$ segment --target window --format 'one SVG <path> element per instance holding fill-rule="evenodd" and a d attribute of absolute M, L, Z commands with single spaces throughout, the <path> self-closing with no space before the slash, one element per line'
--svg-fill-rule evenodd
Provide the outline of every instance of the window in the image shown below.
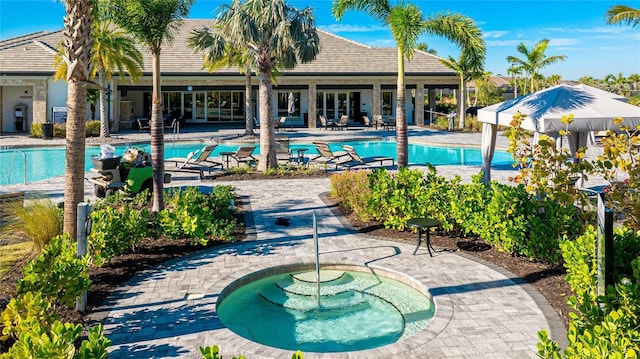
<path fill-rule="evenodd" d="M 324 114 L 325 105 L 324 98 L 324 92 L 317 92 L 316 95 L 316 117 L 318 118 L 319 116 Z"/>
<path fill-rule="evenodd" d="M 393 114 L 392 97 L 393 99 L 392 92 L 390 91 L 383 91 L 381 94 L 382 98 L 381 105 L 382 105 L 382 109 L 381 114 L 384 116 L 392 116 Z"/>
<path fill-rule="evenodd" d="M 333 93 L 326 93 L 326 115 L 327 119 L 334 119 L 336 118 L 335 109 L 335 94 Z"/>

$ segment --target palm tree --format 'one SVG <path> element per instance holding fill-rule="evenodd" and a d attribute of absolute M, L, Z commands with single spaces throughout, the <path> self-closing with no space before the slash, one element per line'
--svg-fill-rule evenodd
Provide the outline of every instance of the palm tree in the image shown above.
<path fill-rule="evenodd" d="M 437 50 L 433 48 L 428 47 L 427 43 L 423 42 L 417 44 L 416 49 L 433 55 L 437 55 Z"/>
<path fill-rule="evenodd" d="M 66 128 L 65 192 L 64 197 L 64 215 L 63 230 L 75 239 L 77 232 L 77 205 L 84 200 L 84 173 L 86 128 L 85 124 L 87 95 L 87 81 L 89 77 L 90 55 L 92 44 L 91 28 L 92 22 L 92 0 L 67 0 L 65 4 L 66 15 L 64 19 L 64 60 L 68 68 L 67 75 L 68 88 L 67 101 L 68 110 Z"/>
<path fill-rule="evenodd" d="M 560 84 L 561 80 L 562 80 L 561 75 L 557 74 L 552 74 L 554 75 L 550 75 L 546 80 L 547 84 L 550 86 L 555 86 L 559 84 Z"/>
<path fill-rule="evenodd" d="M 252 81 L 252 72 L 257 66 L 255 57 L 249 56 L 244 56 L 243 48 L 233 48 L 220 37 L 209 28 L 205 27 L 204 28 L 193 30 L 188 40 L 189 46 L 197 52 L 203 52 L 204 63 L 203 67 L 208 69 L 211 72 L 224 67 L 237 65 L 241 73 L 245 74 L 245 131 L 244 136 L 255 136 L 253 129 L 253 122 L 252 95 L 251 85 Z"/>
<path fill-rule="evenodd" d="M 456 61 L 453 57 L 449 56 L 448 59 L 440 59 L 441 63 L 453 70 L 460 76 L 460 102 L 458 106 L 459 116 L 459 129 L 465 129 L 465 117 L 466 113 L 465 104 L 465 97 L 467 90 L 467 82 L 474 78 L 478 77 L 483 73 L 482 68 L 483 63 L 473 63 L 474 57 L 469 56 L 467 52 L 463 51 L 460 56 L 460 58 Z"/>
<path fill-rule="evenodd" d="M 91 120 L 95 120 L 96 108 L 96 104 L 99 100 L 100 96 L 100 92 L 98 90 L 94 89 L 88 89 L 87 92 L 87 102 L 90 104 Z"/>
<path fill-rule="evenodd" d="M 530 84 L 530 93 L 538 90 L 536 79 L 539 70 L 557 62 L 566 60 L 566 55 L 559 55 L 547 57 L 545 53 L 549 43 L 550 39 L 543 39 L 538 42 L 529 50 L 524 43 L 517 44 L 517 51 L 525 56 L 523 59 L 512 56 L 507 56 L 507 61 L 513 65 L 519 66 L 527 73 Z"/>
<path fill-rule="evenodd" d="M 114 28 L 110 20 L 99 20 L 97 16 L 98 11 L 94 11 L 94 20 L 92 30 L 93 43 L 92 50 L 90 79 L 95 79 L 97 74 L 100 89 L 99 94 L 101 128 L 99 137 L 109 137 L 109 120 L 107 114 L 107 87 L 113 73 L 117 69 L 121 79 L 125 79 L 125 73 L 129 74 L 132 82 L 142 75 L 141 69 L 144 65 L 142 55 L 135 46 L 134 40 L 121 30 Z M 54 80 L 66 78 L 67 65 L 61 60 L 61 51 L 59 51 L 53 64 L 57 69 L 54 75 Z"/>
<path fill-rule="evenodd" d="M 523 73 L 524 70 L 522 66 L 518 66 L 514 64 L 512 64 L 507 71 L 508 74 L 512 75 L 513 82 L 512 84 L 514 91 L 514 98 L 519 96 L 518 95 L 518 86 L 519 78 Z"/>
<path fill-rule="evenodd" d="M 232 48 L 243 49 L 245 56 L 255 59 L 259 75 L 260 131 L 260 157 L 257 170 L 262 171 L 270 167 L 277 167 L 275 148 L 275 123 L 272 119 L 273 114 L 272 103 L 272 71 L 275 65 L 281 68 L 293 68 L 299 62 L 305 63 L 314 60 L 319 51 L 319 40 L 315 25 L 315 21 L 310 8 L 301 10 L 288 6 L 285 0 L 248 0 L 243 3 L 237 0 L 233 0 L 231 5 L 222 5 L 218 12 L 216 17 L 218 24 L 216 28 L 221 39 L 225 40 Z"/>
<path fill-rule="evenodd" d="M 160 69 L 160 57 L 162 46 L 166 44 L 170 44 L 182 23 L 182 18 L 187 16 L 190 8 L 195 0 L 110 0 L 109 8 L 112 12 L 113 18 L 118 25 L 147 47 L 152 57 L 152 110 L 150 123 L 151 131 L 151 144 L 153 175 L 153 205 L 152 210 L 158 212 L 164 208 L 163 193 L 164 165 L 164 127 L 162 115 L 162 99 Z"/>
<path fill-rule="evenodd" d="M 440 13 L 424 19 L 422 12 L 418 7 L 412 4 L 406 4 L 401 0 L 393 7 L 388 0 L 334 0 L 332 7 L 332 13 L 337 20 L 341 19 L 346 11 L 352 10 L 365 12 L 382 22 L 385 26 L 389 26 L 398 48 L 397 104 L 396 105 L 396 129 L 397 159 L 399 167 L 406 167 L 408 163 L 408 145 L 405 96 L 405 83 L 404 58 L 411 60 L 414 54 L 418 37 L 424 33 L 445 37 L 467 51 L 469 55 L 474 58 L 473 62 L 483 63 L 485 55 L 485 46 L 479 29 L 472 20 L 460 14 Z"/>
<path fill-rule="evenodd" d="M 634 27 L 640 25 L 640 9 L 635 8 L 623 5 L 614 5 L 607 10 L 606 15 L 606 19 L 608 24 L 625 24 Z"/>

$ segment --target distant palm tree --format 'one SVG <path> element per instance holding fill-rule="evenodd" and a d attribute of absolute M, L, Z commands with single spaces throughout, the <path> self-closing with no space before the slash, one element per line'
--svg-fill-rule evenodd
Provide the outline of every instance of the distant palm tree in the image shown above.
<path fill-rule="evenodd" d="M 625 24 L 634 27 L 640 25 L 640 9 L 627 6 L 623 5 L 616 5 L 609 8 L 606 13 L 606 19 L 608 24 Z"/>
<path fill-rule="evenodd" d="M 90 104 L 91 120 L 95 120 L 96 110 L 96 103 L 99 101 L 100 97 L 100 93 L 98 90 L 94 89 L 88 89 L 87 92 L 87 102 Z"/>
<path fill-rule="evenodd" d="M 100 90 L 99 95 L 101 128 L 99 137 L 109 137 L 109 121 L 107 113 L 107 87 L 113 73 L 118 70 L 120 78 L 124 80 L 126 73 L 130 75 L 132 83 L 142 75 L 142 69 L 144 65 L 142 55 L 135 46 L 134 40 L 123 31 L 114 27 L 110 20 L 98 20 L 95 11 L 92 32 L 93 42 L 91 56 L 91 66 L 90 79 L 98 78 Z M 65 79 L 67 70 L 66 63 L 62 61 L 62 51 L 59 51 L 54 60 L 54 67 L 58 67 L 53 79 Z"/>
<path fill-rule="evenodd" d="M 419 50 L 433 55 L 437 55 L 437 50 L 432 48 L 429 48 L 427 44 L 428 43 L 421 42 L 423 43 L 419 43 L 416 47 L 416 50 Z"/>
<path fill-rule="evenodd" d="M 188 45 L 197 52 L 202 52 L 204 60 L 203 67 L 212 72 L 218 69 L 230 66 L 237 66 L 245 76 L 245 136 L 255 136 L 253 122 L 252 93 L 251 85 L 252 83 L 252 73 L 257 67 L 257 63 L 255 57 L 246 55 L 243 48 L 234 48 L 215 32 L 215 25 L 213 30 L 207 27 L 193 30 L 188 40 Z"/>
<path fill-rule="evenodd" d="M 550 75 L 546 80 L 548 85 L 551 86 L 555 86 L 559 84 L 562 80 L 561 76 L 558 74 L 552 74 L 554 75 Z"/>
<path fill-rule="evenodd" d="M 315 21 L 310 8 L 301 10 L 288 6 L 285 0 L 248 0 L 243 3 L 237 0 L 233 0 L 231 5 L 222 5 L 216 16 L 219 25 L 216 29 L 222 39 L 229 43 L 232 48 L 243 49 L 247 57 L 252 57 L 256 62 L 259 75 L 260 131 L 260 156 L 257 170 L 262 171 L 272 167 L 277 167 L 275 139 L 275 124 L 273 120 L 272 93 L 272 71 L 275 65 L 282 68 L 293 68 L 299 61 L 303 63 L 309 62 L 315 59 L 320 50 L 318 37 L 315 25 Z"/>
<path fill-rule="evenodd" d="M 520 79 L 520 77 L 524 72 L 524 70 L 522 66 L 517 66 L 519 65 L 512 64 L 507 71 L 508 74 L 512 75 L 513 79 L 513 83 L 511 85 L 513 86 L 514 92 L 514 98 L 519 96 L 518 95 L 518 83 Z"/>
<path fill-rule="evenodd" d="M 474 78 L 480 77 L 483 73 L 483 68 L 482 70 L 483 63 L 473 63 L 473 61 L 478 59 L 468 55 L 469 54 L 463 50 L 458 60 L 457 60 L 450 56 L 446 59 L 442 59 L 440 60 L 443 64 L 456 72 L 460 78 L 460 100 L 458 105 L 459 117 L 459 129 L 465 129 L 465 118 L 466 112 L 465 103 L 465 99 L 467 91 L 467 83 Z"/>
<path fill-rule="evenodd" d="M 528 78 L 530 82 L 530 93 L 538 90 L 536 79 L 538 75 L 538 71 L 552 64 L 566 59 L 566 55 L 559 55 L 547 57 L 545 53 L 549 43 L 550 39 L 543 39 L 538 42 L 529 50 L 524 43 L 518 44 L 517 51 L 525 56 L 523 59 L 512 56 L 507 56 L 507 61 L 513 65 L 520 66 L 528 74 Z"/>
<path fill-rule="evenodd" d="M 66 0 L 65 5 L 66 15 L 64 19 L 64 60 L 68 68 L 67 75 L 68 88 L 67 99 L 68 110 L 66 128 L 66 147 L 64 209 L 63 231 L 70 234 L 71 238 L 76 238 L 77 230 L 77 204 L 84 201 L 84 172 L 86 127 L 87 81 L 89 77 L 90 55 L 92 44 L 91 30 L 92 20 L 92 0 Z"/>
<path fill-rule="evenodd" d="M 446 38 L 468 51 L 469 55 L 473 57 L 475 62 L 484 62 L 485 52 L 485 46 L 479 28 L 472 20 L 460 14 L 442 13 L 423 19 L 423 12 L 416 6 L 401 0 L 393 7 L 388 0 L 333 0 L 332 13 L 337 20 L 341 19 L 346 11 L 352 10 L 364 12 L 377 19 L 390 28 L 398 49 L 398 60 L 396 124 L 397 162 L 399 167 L 406 167 L 408 163 L 408 146 L 405 89 L 405 80 L 404 59 L 412 60 L 417 44 L 418 37 L 423 34 L 438 35 Z"/>
<path fill-rule="evenodd" d="M 152 57 L 152 110 L 150 123 L 151 131 L 151 144 L 153 175 L 153 211 L 158 212 L 164 208 L 164 193 L 163 189 L 164 169 L 164 126 L 162 114 L 163 105 L 162 100 L 160 69 L 160 57 L 162 46 L 171 43 L 175 35 L 182 24 L 182 19 L 187 16 L 190 8 L 195 0 L 107 0 L 115 22 L 147 47 Z"/>

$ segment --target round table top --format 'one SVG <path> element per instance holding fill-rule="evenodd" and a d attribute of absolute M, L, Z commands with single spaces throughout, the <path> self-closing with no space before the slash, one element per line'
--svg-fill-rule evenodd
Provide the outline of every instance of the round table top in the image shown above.
<path fill-rule="evenodd" d="M 220 152 L 220 155 L 232 155 L 236 153 L 237 152 Z"/>
<path fill-rule="evenodd" d="M 440 225 L 440 221 L 430 218 L 413 218 L 407 221 L 407 225 L 418 228 L 425 228 L 436 227 Z"/>

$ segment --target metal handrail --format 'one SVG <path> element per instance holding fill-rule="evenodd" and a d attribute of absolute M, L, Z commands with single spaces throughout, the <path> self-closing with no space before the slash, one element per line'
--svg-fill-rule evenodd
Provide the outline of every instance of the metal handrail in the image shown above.
<path fill-rule="evenodd" d="M 3 152 L 7 152 L 20 153 L 23 155 L 23 165 L 24 171 L 23 176 L 23 184 L 27 185 L 27 157 L 25 152 L 21 150 L 11 149 L 11 148 L 7 146 L 8 147 L 0 148 Z M 9 170 L 8 175 L 8 179 L 12 178 L 11 177 L 11 170 Z M 10 162 L 13 163 L 13 161 Z"/>

